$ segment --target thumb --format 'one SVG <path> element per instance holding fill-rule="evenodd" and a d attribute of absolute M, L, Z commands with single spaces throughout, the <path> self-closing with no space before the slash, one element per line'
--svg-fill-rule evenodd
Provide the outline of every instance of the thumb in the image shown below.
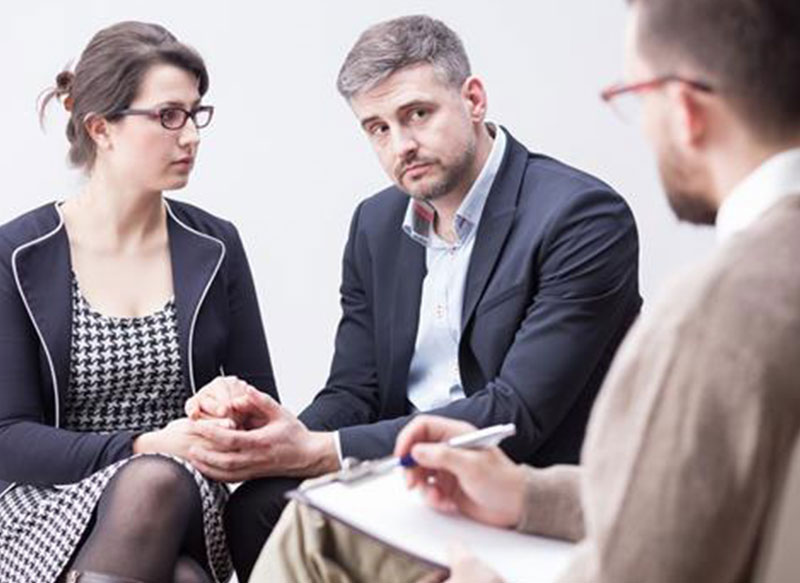
<path fill-rule="evenodd" d="M 469 558 L 473 555 L 467 546 L 462 541 L 452 541 L 448 546 L 448 554 L 450 565 L 454 564 Z"/>
<path fill-rule="evenodd" d="M 235 422 L 228 418 L 218 418 L 214 419 L 203 420 L 210 423 L 226 429 L 236 429 L 236 425 Z"/>
<path fill-rule="evenodd" d="M 275 417 L 279 415 L 282 409 L 280 404 L 267 394 L 260 391 L 248 385 L 246 389 L 246 396 L 251 405 L 257 408 L 261 413 L 269 418 Z"/>
<path fill-rule="evenodd" d="M 196 400 L 193 396 L 185 402 L 184 411 L 187 417 L 191 419 L 195 419 L 199 417 L 200 410 Z"/>
<path fill-rule="evenodd" d="M 420 579 L 415 582 L 417 583 L 447 583 L 449 576 L 447 570 L 436 570 L 428 573 Z"/>

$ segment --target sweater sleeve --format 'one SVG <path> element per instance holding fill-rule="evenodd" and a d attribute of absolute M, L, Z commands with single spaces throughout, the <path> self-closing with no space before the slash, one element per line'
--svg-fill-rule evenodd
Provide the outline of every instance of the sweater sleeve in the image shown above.
<path fill-rule="evenodd" d="M 580 501 L 580 485 L 581 467 L 572 465 L 558 465 L 543 469 L 528 467 L 525 489 L 525 505 L 517 530 L 526 533 L 577 541 L 584 537 L 583 514 Z"/>
<path fill-rule="evenodd" d="M 707 285 L 694 298 L 683 288 L 684 302 L 664 302 L 627 338 L 596 404 L 583 453 L 581 489 L 586 534 L 561 581 L 602 583 L 700 581 L 711 583 L 730 583 L 749 580 L 765 517 L 798 430 L 797 380 L 800 369 L 796 356 L 797 324 L 789 315 L 795 304 L 784 312 L 775 300 L 767 317 L 757 290 L 742 286 Z M 707 301 L 706 293 L 713 289 L 715 301 Z"/>

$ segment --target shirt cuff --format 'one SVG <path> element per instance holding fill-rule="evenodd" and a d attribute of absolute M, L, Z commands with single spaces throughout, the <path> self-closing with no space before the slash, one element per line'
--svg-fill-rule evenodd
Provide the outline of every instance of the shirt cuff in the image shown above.
<path fill-rule="evenodd" d="M 343 464 L 343 456 L 341 446 L 340 435 L 339 431 L 333 431 L 333 438 L 337 455 L 339 461 L 340 467 L 344 467 Z"/>

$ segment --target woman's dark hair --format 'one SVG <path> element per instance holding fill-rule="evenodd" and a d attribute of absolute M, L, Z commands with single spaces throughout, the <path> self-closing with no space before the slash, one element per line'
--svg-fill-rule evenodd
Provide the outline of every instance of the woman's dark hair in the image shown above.
<path fill-rule="evenodd" d="M 206 93 L 209 83 L 208 75 L 203 59 L 195 50 L 180 42 L 166 29 L 160 25 L 137 22 L 122 22 L 106 28 L 95 34 L 83 52 L 74 72 L 66 70 L 57 75 L 55 86 L 44 93 L 41 99 L 39 113 L 42 120 L 47 105 L 54 98 L 62 100 L 70 115 L 65 133 L 70 143 L 69 160 L 73 166 L 90 169 L 95 160 L 97 147 L 84 126 L 88 114 L 98 115 L 112 121 L 118 118 L 118 112 L 130 106 L 136 96 L 145 73 L 155 64 L 169 64 L 194 74 L 198 80 L 198 89 L 201 96 Z"/>

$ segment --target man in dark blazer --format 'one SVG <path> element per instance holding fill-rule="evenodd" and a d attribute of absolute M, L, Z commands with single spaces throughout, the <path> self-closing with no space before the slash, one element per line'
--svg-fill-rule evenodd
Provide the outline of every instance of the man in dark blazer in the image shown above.
<path fill-rule="evenodd" d="M 268 398 L 251 390 L 226 403 L 226 395 L 200 394 L 187 405 L 192 414 L 237 414 L 241 429 L 232 430 L 209 425 L 200 429 L 217 448 L 196 450 L 193 462 L 205 473 L 228 481 L 251 479 L 234 493 L 227 510 L 229 540 L 240 578 L 246 578 L 283 505 L 283 492 L 299 480 L 339 468 L 342 457 L 373 458 L 390 454 L 398 432 L 416 412 L 424 410 L 482 425 L 515 422 L 518 433 L 502 445 L 511 458 L 538 466 L 577 462 L 590 408 L 616 348 L 640 309 L 637 232 L 626 202 L 602 181 L 545 156 L 531 153 L 504 129 L 485 121 L 487 98 L 481 81 L 472 75 L 460 39 L 442 23 L 423 16 L 401 18 L 374 26 L 362 35 L 343 65 L 338 84 L 395 185 L 362 202 L 355 212 L 343 259 L 342 309 L 331 373 L 325 387 L 297 419 Z"/>

